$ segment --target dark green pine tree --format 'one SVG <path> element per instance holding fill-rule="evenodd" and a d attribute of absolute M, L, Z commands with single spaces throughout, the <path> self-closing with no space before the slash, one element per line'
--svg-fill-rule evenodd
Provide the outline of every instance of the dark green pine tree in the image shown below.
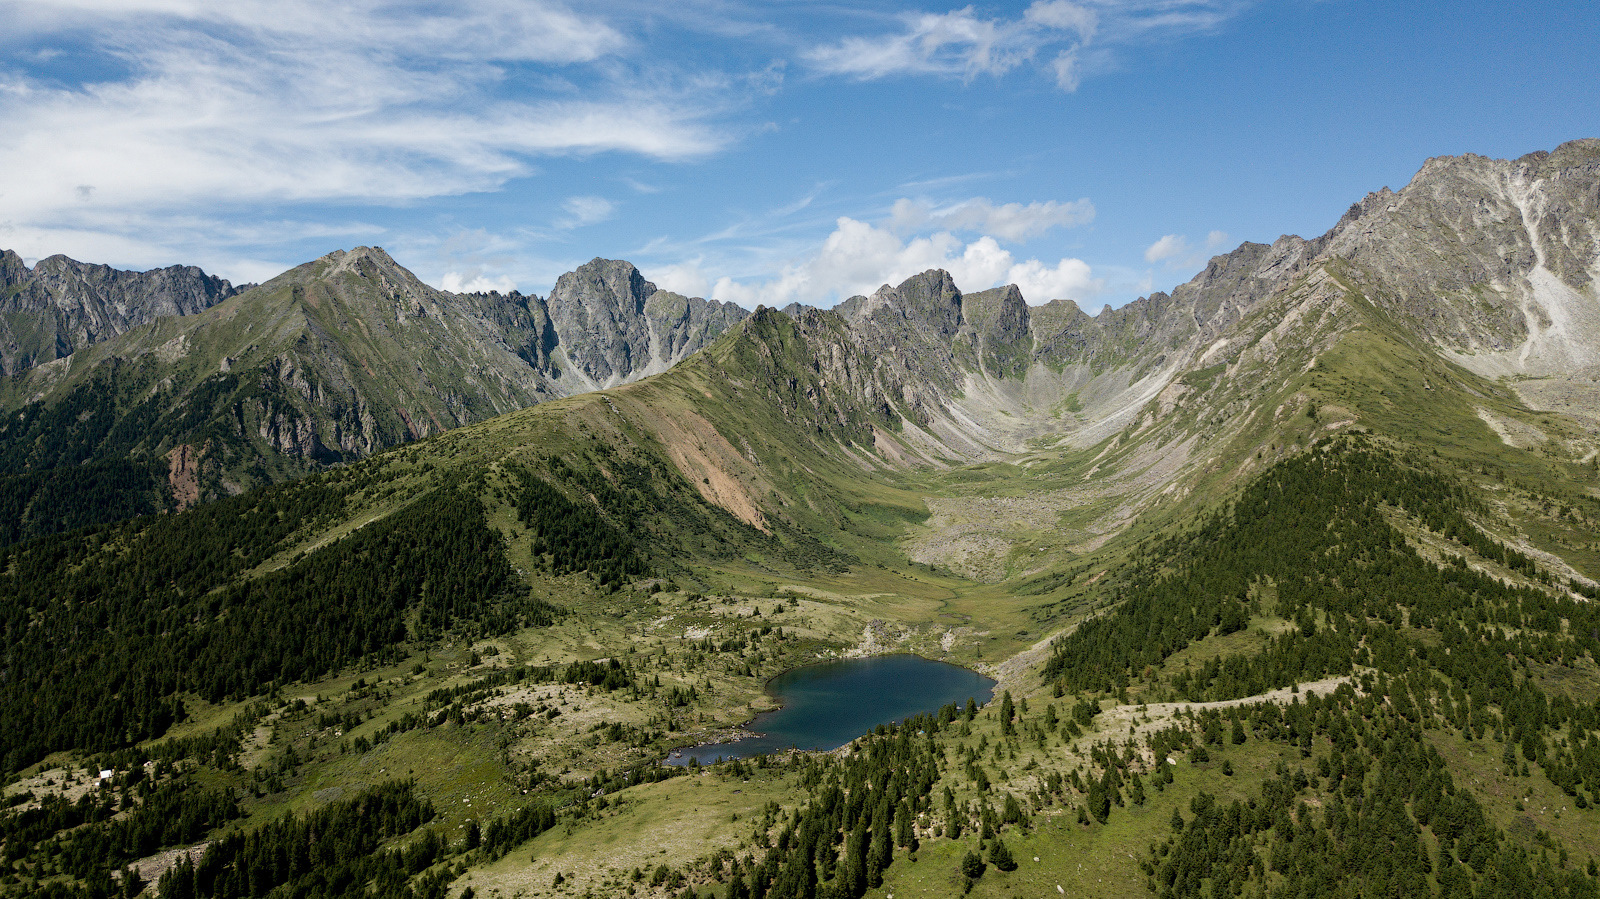
<path fill-rule="evenodd" d="M 1017 869 L 1017 864 L 1010 851 L 1001 840 L 996 839 L 989 849 L 989 860 L 999 871 L 1007 872 Z"/>
<path fill-rule="evenodd" d="M 970 880 L 975 880 L 981 877 L 986 868 L 985 862 L 974 852 L 970 850 L 965 853 L 960 863 L 960 870 L 964 877 Z"/>
<path fill-rule="evenodd" d="M 866 891 L 866 861 L 869 839 L 868 822 L 863 818 L 851 832 L 848 838 L 845 858 L 839 869 L 837 879 L 838 893 L 846 899 L 858 899 Z"/>
<path fill-rule="evenodd" d="M 913 815 L 907 802 L 903 801 L 897 806 L 896 817 L 896 845 L 912 850 L 916 849 L 916 840 L 913 828 Z"/>

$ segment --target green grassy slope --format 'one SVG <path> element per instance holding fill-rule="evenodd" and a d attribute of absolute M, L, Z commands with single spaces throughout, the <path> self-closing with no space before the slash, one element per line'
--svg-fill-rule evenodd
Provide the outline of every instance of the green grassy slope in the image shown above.
<path fill-rule="evenodd" d="M 383 448 L 528 405 L 546 397 L 539 376 L 508 346 L 495 345 L 488 311 L 423 286 L 379 251 L 365 250 L 311 262 L 197 315 L 162 319 L 0 383 L 0 404 L 12 412 L 0 428 L 0 498 L 19 511 L 17 537 L 37 536 L 62 529 L 51 508 L 68 480 L 48 474 L 87 465 L 128 468 L 121 479 L 70 498 L 85 514 L 73 524 L 118 520 L 133 511 L 184 507 L 364 456 Z"/>
<path fill-rule="evenodd" d="M 0 556 L 3 656 L 18 685 L 0 705 L 9 811 L 0 815 L 0 891 L 100 896 L 167 870 L 176 894 L 234 895 L 237 883 L 341 895 L 636 895 L 761 896 L 1014 894 L 1215 895 L 1593 895 L 1600 768 L 1594 521 L 1592 438 L 1564 419 L 1525 408 L 1508 388 L 1448 364 L 1383 312 L 1363 271 L 1334 264 L 1312 269 L 1252 313 L 1095 446 L 1041 443 L 1005 462 L 912 466 L 893 451 L 905 422 L 865 392 L 842 389 L 816 361 L 830 322 L 759 313 L 668 374 L 613 390 L 544 403 L 284 485 L 190 511 L 21 544 Z M 767 706 L 763 678 L 810 660 L 903 649 L 985 668 L 1008 698 L 876 735 L 837 755 L 668 771 L 655 764 L 671 746 L 713 738 Z M 995 577 L 964 577 L 952 535 L 982 518 L 1023 522 L 996 545 Z M 352 802 L 395 810 L 339 846 L 311 840 Z M 326 864 L 266 868 L 273 840 L 312 846 Z M 174 850 L 231 834 L 233 848 L 177 865 Z M 140 824 L 163 802 L 187 828 Z"/>

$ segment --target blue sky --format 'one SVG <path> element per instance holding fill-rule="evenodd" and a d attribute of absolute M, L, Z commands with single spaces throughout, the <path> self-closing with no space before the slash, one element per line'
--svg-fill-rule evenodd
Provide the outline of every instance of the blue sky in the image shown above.
<path fill-rule="evenodd" d="M 629 259 L 663 287 L 754 305 L 823 304 L 941 266 L 967 291 L 1015 281 L 1032 303 L 1067 297 L 1092 311 L 1188 280 L 1212 254 L 1288 233 L 1319 235 L 1368 190 L 1402 186 L 1429 156 L 1470 152 L 1505 158 L 1600 134 L 1600 4 L 1327 0 L 1048 0 L 1028 3 L 747 3 L 730 0 L 656 2 L 204 0 L 0 0 L 0 243 L 31 261 L 54 252 L 131 269 L 190 262 L 237 281 L 260 280 L 334 249 L 378 244 L 434 286 L 547 292 L 558 275 L 595 256 Z"/>

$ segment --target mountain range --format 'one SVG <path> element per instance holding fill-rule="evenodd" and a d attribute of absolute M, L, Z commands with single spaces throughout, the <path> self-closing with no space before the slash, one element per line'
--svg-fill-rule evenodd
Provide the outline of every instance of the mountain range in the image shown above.
<path fill-rule="evenodd" d="M 433 805 L 410 826 L 378 834 L 343 882 L 399 895 L 596 894 L 771 896 L 1095 891 L 1134 895 L 1596 895 L 1600 789 L 1600 387 L 1600 139 L 1513 159 L 1430 159 L 1406 187 L 1367 194 L 1323 236 L 1241 244 L 1179 287 L 1092 315 L 1064 299 L 1034 305 L 1014 285 L 967 292 L 937 269 L 827 308 L 745 309 L 656 289 L 630 263 L 597 259 L 560 278 L 549 296 L 444 293 L 424 285 L 377 247 L 336 252 L 244 290 L 187 268 L 125 274 L 53 256 L 31 269 L 4 255 L 8 374 L 0 384 L 0 508 L 5 509 L 0 725 L 13 818 L 0 814 L 4 886 L 97 889 L 76 857 L 210 896 L 252 864 L 236 845 L 391 788 Z M 904 650 L 977 667 L 997 678 L 1005 701 L 886 729 L 829 758 L 723 764 L 686 778 L 656 764 L 668 748 L 720 736 L 762 706 L 764 678 L 809 661 Z M 139 842 L 117 830 L 147 807 L 128 799 L 116 816 L 54 814 L 74 766 L 127 774 L 144 763 L 201 825 Z M 314 874 L 275 872 L 268 888 L 307 890 Z"/>
<path fill-rule="evenodd" d="M 125 489 L 108 501 L 103 483 L 84 505 L 101 504 L 108 520 L 136 511 L 176 508 L 289 478 L 550 399 L 634 380 L 663 370 L 710 341 L 746 313 L 735 306 L 661 292 L 628 264 L 596 260 L 561 278 L 548 299 L 518 294 L 452 294 L 429 288 L 378 248 L 338 251 L 242 292 L 189 268 L 130 274 L 51 257 L 15 288 L 18 312 L 9 319 L 18 346 L 41 345 L 72 325 L 78 351 L 47 359 L 17 354 L 17 372 L 0 387 L 0 404 L 18 414 L 4 425 L 4 473 L 12 478 L 10 502 L 33 535 L 54 529 L 30 508 L 80 502 L 42 484 L 61 480 L 50 472 L 87 466 L 114 466 Z M 55 311 L 34 334 L 16 333 L 43 297 Z"/>

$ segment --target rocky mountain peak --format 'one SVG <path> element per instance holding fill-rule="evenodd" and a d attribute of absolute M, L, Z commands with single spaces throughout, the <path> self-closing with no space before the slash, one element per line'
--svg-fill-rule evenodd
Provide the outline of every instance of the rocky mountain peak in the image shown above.
<path fill-rule="evenodd" d="M 334 251 L 323 258 L 333 263 L 333 268 L 326 273 L 330 276 L 349 271 L 394 270 L 405 271 L 382 247 L 359 246 L 349 251 Z"/>
<path fill-rule="evenodd" d="M 322 280 L 333 280 L 345 275 L 353 275 L 379 285 L 391 298 L 417 299 L 439 293 L 421 281 L 410 271 L 398 263 L 382 248 L 361 246 L 347 252 L 335 251 L 318 262 L 328 263 L 316 277 Z"/>
<path fill-rule="evenodd" d="M 0 374 L 13 374 L 68 355 L 82 347 L 113 337 L 160 317 L 193 315 L 243 290 L 194 266 L 174 266 L 142 272 L 122 271 L 103 265 L 82 263 L 60 254 L 45 258 L 30 269 L 15 251 L 0 252 Z"/>
<path fill-rule="evenodd" d="M 979 334 L 995 340 L 1012 341 L 1019 340 L 1028 335 L 1030 326 L 1029 308 L 1018 286 L 1013 284 L 967 294 L 961 297 L 961 313 L 963 320 Z"/>
<path fill-rule="evenodd" d="M 546 301 L 552 328 L 571 368 L 592 386 L 610 386 L 665 370 L 718 335 L 748 314 L 736 305 L 685 297 L 659 289 L 627 261 L 596 258 L 559 278 Z"/>
<path fill-rule="evenodd" d="M 1592 347 L 1600 335 L 1600 296 L 1594 276 L 1600 245 L 1600 139 L 1568 142 L 1555 149 L 1505 161 L 1471 154 L 1430 159 L 1402 190 L 1374 192 L 1353 206 L 1335 227 L 1315 243 L 1319 254 L 1346 260 L 1361 277 L 1385 284 L 1380 299 L 1387 307 L 1473 371 L 1490 376 L 1568 373 L 1600 363 Z"/>
<path fill-rule="evenodd" d="M 616 312 L 630 311 L 636 314 L 643 310 L 645 302 L 659 288 L 653 283 L 645 280 L 636 267 L 624 260 L 611 260 L 597 257 L 559 278 L 556 290 L 561 290 L 564 284 L 568 287 L 564 294 L 592 304 L 599 303 Z"/>
<path fill-rule="evenodd" d="M 0 252 L 0 290 L 22 284 L 28 277 L 30 272 L 23 259 L 14 251 L 7 249 Z"/>
<path fill-rule="evenodd" d="M 897 286 L 883 285 L 869 297 L 851 299 L 839 305 L 838 311 L 857 326 L 872 320 L 881 326 L 909 325 L 930 330 L 930 334 L 947 340 L 953 338 L 963 323 L 962 308 L 962 294 L 947 271 L 936 269 L 914 275 Z"/>

